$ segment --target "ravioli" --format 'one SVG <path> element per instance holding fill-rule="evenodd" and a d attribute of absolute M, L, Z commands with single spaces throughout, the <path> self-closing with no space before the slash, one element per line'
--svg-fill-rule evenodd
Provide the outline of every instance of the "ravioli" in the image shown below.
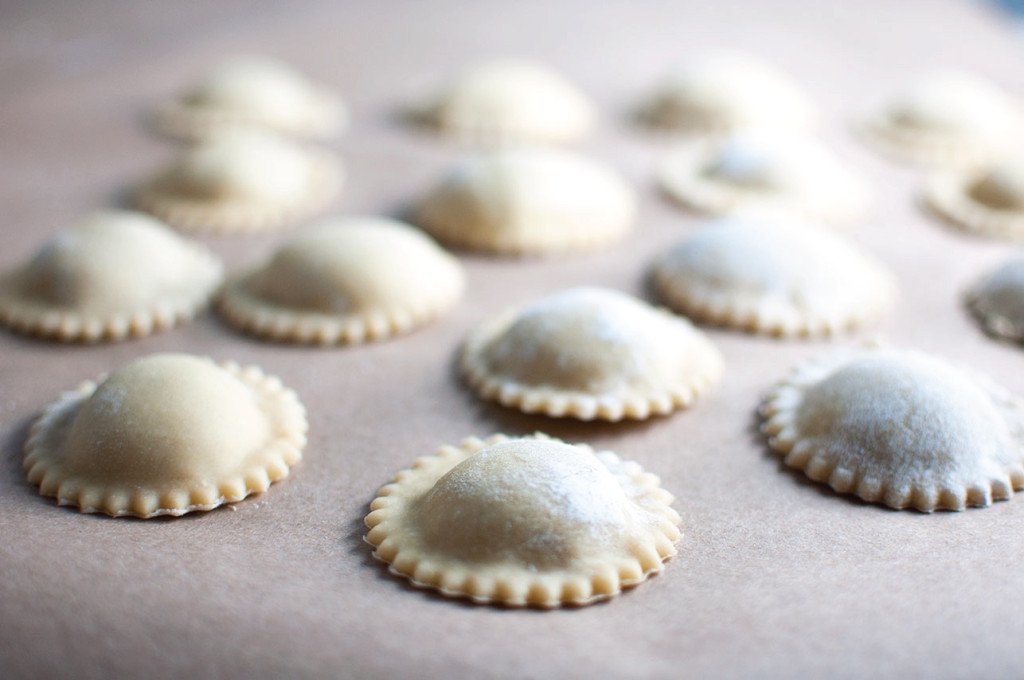
<path fill-rule="evenodd" d="M 791 135 L 744 131 L 720 140 L 680 147 L 666 156 L 660 168 L 659 179 L 662 190 L 672 200 L 699 213 L 721 215 L 739 210 L 750 211 L 784 212 L 830 224 L 841 224 L 853 221 L 864 213 L 868 202 L 868 191 L 862 179 L 828 149 L 810 138 Z"/>
<path fill-rule="evenodd" d="M 511 310 L 481 324 L 463 345 L 460 363 L 464 376 L 481 397 L 524 412 L 588 420 L 645 419 L 691 405 L 697 396 L 718 382 L 724 359 L 708 338 L 683 318 L 655 308 L 622 292 L 583 286 L 559 292 L 517 310 Z"/>
<path fill-rule="evenodd" d="M 150 113 L 150 122 L 157 131 L 172 138 L 193 142 L 240 129 L 264 129 L 284 135 L 302 138 L 320 138 L 332 136 L 341 130 L 347 119 L 347 112 L 341 97 L 330 88 L 312 82 L 284 62 L 266 56 L 246 56 L 234 58 L 220 64 L 179 95 L 156 105 Z"/>
<path fill-rule="evenodd" d="M 503 255 L 551 255 L 600 248 L 623 238 L 633 225 L 636 213 L 636 193 L 622 176 L 594 160 L 561 150 L 533 148 L 519 148 L 475 157 L 458 164 L 419 204 L 417 221 L 439 240 L 455 247 Z"/>
<path fill-rule="evenodd" d="M 280 137 L 263 132 L 247 131 L 218 136 L 189 149 L 139 188 L 134 198 L 138 206 L 182 230 L 215 233 L 236 233 L 272 231 L 310 216 L 324 208 L 337 194 L 343 175 L 341 163 L 329 152 L 307 149 Z"/>
<path fill-rule="evenodd" d="M 218 304 L 223 316 L 233 325 L 253 335 L 283 342 L 326 344 L 351 344 L 381 339 L 413 330 L 443 313 L 461 297 L 466 282 L 461 264 L 419 231 L 403 223 L 380 217 L 352 217 L 325 220 L 279 248 L 268 261 L 230 280 Z"/>
<path fill-rule="evenodd" d="M 24 464 L 30 483 L 38 485 L 41 495 L 55 497 L 59 504 L 76 506 L 81 512 L 147 518 L 162 515 L 181 515 L 239 501 L 288 475 L 291 466 L 300 460 L 307 426 L 304 409 L 294 393 L 255 366 L 241 367 L 234 363 L 215 364 L 212 360 L 185 354 L 155 354 L 133 361 L 97 382 L 87 382 L 50 405 L 33 425 L 26 446 Z"/>
<path fill-rule="evenodd" d="M 546 143 L 568 143 L 577 141 L 589 133 L 594 124 L 595 114 L 592 106 L 585 96 L 565 78 L 543 63 L 528 59 L 508 58 L 478 63 L 462 71 L 427 100 L 411 110 L 412 119 L 442 135 L 475 146 L 493 146 L 527 142 Z"/>
<path fill-rule="evenodd" d="M 937 173 L 926 182 L 924 197 L 927 206 L 939 216 L 957 228 L 984 237 L 1017 241 L 1024 240 L 1024 162 L 1013 158 L 1005 158 L 999 161 L 984 165 L 970 171 Z"/>
<path fill-rule="evenodd" d="M 828 483 L 836 492 L 855 494 L 865 501 L 881 503 L 896 509 L 913 508 L 920 511 L 959 510 L 1010 498 L 1014 490 L 1024 487 L 1024 402 L 987 379 L 931 356 L 912 350 L 878 349 L 840 352 L 800 365 L 770 393 L 762 404 L 763 429 L 770 437 L 770 445 L 784 456 L 785 464 L 801 470 L 813 480 Z"/>
<path fill-rule="evenodd" d="M 918 165 L 949 168 L 971 166 L 991 159 L 1002 152 L 1012 140 L 1020 140 L 1023 130 L 1020 103 L 991 82 L 973 73 L 955 70 L 928 72 L 875 106 L 859 123 L 863 138 L 879 151 L 896 160 Z"/>
<path fill-rule="evenodd" d="M 727 134 L 744 128 L 786 132 L 807 132 L 816 128 L 817 116 L 816 107 L 809 97 L 789 76 L 757 57 L 739 52 L 721 52 L 707 55 L 687 65 L 661 83 L 642 106 L 640 113 L 641 120 L 652 127 L 671 132 L 701 135 Z"/>
<path fill-rule="evenodd" d="M 994 336 L 1017 342 L 1024 342 L 1024 256 L 1018 254 L 1008 260 L 995 270 L 986 274 L 973 284 L 966 297 L 968 307 L 985 330 Z"/>
<path fill-rule="evenodd" d="M 696 320 L 752 332 L 781 336 L 825 336 L 852 330 L 878 319 L 892 306 L 896 288 L 894 277 L 881 263 L 835 233 L 791 218 L 770 219 L 754 216 L 737 216 L 710 223 L 657 259 L 651 269 L 654 286 L 670 307 Z"/>
<path fill-rule="evenodd" d="M 516 439 L 497 434 L 484 441 L 470 437 L 459 446 L 442 446 L 435 455 L 421 458 L 379 491 L 365 520 L 375 556 L 390 565 L 390 570 L 419 586 L 482 603 L 550 608 L 568 605 L 584 605 L 611 597 L 662 570 L 664 561 L 676 553 L 680 516 L 671 508 L 672 496 L 661 488 L 657 477 L 607 451 L 597 452 L 582 444 L 571 445 L 539 434 Z"/>
<path fill-rule="evenodd" d="M 65 341 L 95 342 L 141 337 L 188 321 L 207 305 L 224 276 L 220 260 L 200 244 L 186 241 L 158 220 L 143 214 L 124 211 L 102 211 L 91 214 L 51 239 L 27 262 L 0 276 L 0 323 L 17 332 Z"/>

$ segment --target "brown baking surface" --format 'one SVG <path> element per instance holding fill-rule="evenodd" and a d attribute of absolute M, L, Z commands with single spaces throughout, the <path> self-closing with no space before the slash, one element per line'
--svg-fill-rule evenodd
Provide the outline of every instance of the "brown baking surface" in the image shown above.
<path fill-rule="evenodd" d="M 0 270 L 11 267 L 87 210 L 114 205 L 122 191 L 174 155 L 174 148 L 143 132 L 139 113 L 229 53 L 269 52 L 343 91 L 354 112 L 350 130 L 332 147 L 344 156 L 350 174 L 335 212 L 398 214 L 460 154 L 460 150 L 396 122 L 395 110 L 479 55 L 527 54 L 550 62 L 595 98 L 603 115 L 598 131 L 581 149 L 621 168 L 642 191 L 639 225 L 625 244 L 597 253 L 547 260 L 498 260 L 463 255 L 470 283 L 462 305 L 423 330 L 384 343 L 327 349 L 278 346 L 240 336 L 208 312 L 189 325 L 142 340 L 100 346 L 63 346 L 0 333 L 0 671 L 3 678 L 220 677 L 726 678 L 1019 676 L 1024 623 L 1024 497 L 961 513 L 896 512 L 840 496 L 783 468 L 754 429 L 758 397 L 797 362 L 829 349 L 829 342 L 781 341 L 712 330 L 727 362 L 723 382 L 689 410 L 640 424 L 584 424 L 526 416 L 481 403 L 453 376 L 454 349 L 473 326 L 496 311 L 574 284 L 599 284 L 643 295 L 647 262 L 701 224 L 658 197 L 652 177 L 663 141 L 629 124 L 629 112 L 672 63 L 717 47 L 743 48 L 763 55 L 795 76 L 824 107 L 824 139 L 866 175 L 876 193 L 872 216 L 846 232 L 896 270 L 903 297 L 881 331 L 899 346 L 914 346 L 968 363 L 1024 395 L 1024 349 L 984 337 L 959 302 L 964 288 L 1015 248 L 956 233 L 916 209 L 920 173 L 883 161 L 850 137 L 847 117 L 928 67 L 961 65 L 1024 93 L 1024 52 L 1010 26 L 980 2 L 774 0 L 770 2 L 423 2 L 143 3 L 99 1 L 10 3 L 0 9 Z M 663 574 L 606 603 L 575 610 L 515 611 L 468 605 L 412 589 L 372 560 L 361 520 L 377 489 L 419 456 L 469 435 L 536 431 L 609 449 L 660 475 L 683 517 L 680 552 Z M 61 392 L 143 354 L 173 349 L 258 364 L 297 391 L 309 410 L 310 442 L 291 477 L 237 506 L 177 519 L 143 521 L 80 515 L 37 495 L 19 467 L 28 423 Z M 235 270 L 264 256 L 291 233 L 203 239 Z"/>

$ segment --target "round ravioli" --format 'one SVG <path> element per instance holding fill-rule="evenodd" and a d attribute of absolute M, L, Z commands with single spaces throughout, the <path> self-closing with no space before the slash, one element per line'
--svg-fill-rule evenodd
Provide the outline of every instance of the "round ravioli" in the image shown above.
<path fill-rule="evenodd" d="M 583 156 L 555 149 L 519 148 L 471 158 L 458 165 L 419 205 L 417 221 L 438 239 L 455 247 L 506 255 L 543 255 L 585 250 L 604 246 L 622 238 L 634 224 L 637 200 L 632 187 L 617 172 Z"/>
<path fill-rule="evenodd" d="M 365 521 L 370 530 L 365 539 L 375 547 L 374 556 L 390 564 L 390 570 L 419 586 L 482 603 L 551 608 L 566 605 L 584 605 L 613 596 L 664 569 L 663 561 L 676 553 L 679 516 L 671 507 L 672 496 L 661 488 L 658 478 L 631 461 L 625 462 L 610 452 L 596 452 L 583 444 L 571 445 L 539 434 L 519 439 L 496 435 L 484 441 L 468 438 L 459 446 L 442 446 L 435 455 L 421 458 L 380 490 Z"/>
<path fill-rule="evenodd" d="M 941 167 L 973 165 L 991 158 L 1012 143 L 1020 141 L 1023 131 L 1020 104 L 994 84 L 974 74 L 960 71 L 937 71 L 925 75 L 879 104 L 860 121 L 859 127 L 865 139 L 881 152 L 897 160 L 914 164 Z"/>
<path fill-rule="evenodd" d="M 995 336 L 1018 342 L 1024 342 L 1024 255 L 1018 254 L 997 269 L 984 276 L 971 287 L 966 296 L 968 307 L 986 331 Z"/>
<path fill-rule="evenodd" d="M 219 305 L 223 316 L 235 326 L 251 334 L 285 342 L 328 344 L 344 344 L 378 340 L 418 328 L 452 306 L 462 294 L 466 280 L 460 263 L 421 232 L 400 222 L 376 216 L 326 220 L 278 249 L 267 262 L 232 279 L 226 286 Z"/>
<path fill-rule="evenodd" d="M 290 466 L 300 460 L 307 426 L 304 409 L 294 393 L 255 367 L 241 367 L 233 363 L 215 364 L 212 360 L 185 354 L 153 354 L 123 366 L 98 383 L 87 382 L 49 406 L 32 427 L 23 463 L 31 483 L 39 485 L 41 495 L 56 497 L 60 505 L 75 505 L 81 512 L 146 518 L 161 515 L 179 515 L 241 500 L 252 493 L 262 492 L 289 473 Z"/>
<path fill-rule="evenodd" d="M 810 138 L 759 132 L 740 132 L 718 141 L 684 146 L 669 154 L 662 163 L 659 176 L 661 188 L 670 198 L 686 207 L 705 214 L 724 214 L 741 209 L 791 212 L 815 221 L 830 223 L 844 223 L 854 220 L 865 211 L 868 193 L 863 181 L 829 150 Z"/>
<path fill-rule="evenodd" d="M 793 220 L 738 216 L 711 223 L 657 259 L 652 268 L 652 280 L 658 292 L 671 308 L 697 320 L 752 332 L 783 336 L 805 336 L 828 335 L 854 329 L 878 318 L 891 307 L 895 292 L 895 279 L 879 262 L 836 234 Z"/>
<path fill-rule="evenodd" d="M 340 97 L 328 88 L 313 83 L 285 63 L 269 57 L 249 56 L 235 58 L 218 66 L 179 96 L 157 105 L 151 112 L 150 121 L 158 132 L 177 139 L 195 141 L 238 129 L 261 128 L 289 136 L 322 138 L 336 134 L 344 125 L 347 115 Z"/>
<path fill-rule="evenodd" d="M 586 287 L 566 290 L 485 322 L 470 335 L 462 350 L 461 367 L 465 377 L 482 397 L 525 412 L 588 420 L 644 419 L 685 407 L 720 378 L 723 361 L 720 353 L 706 336 L 687 321 L 618 291 Z"/>
<path fill-rule="evenodd" d="M 883 503 L 895 509 L 912 508 L 925 512 L 989 505 L 993 500 L 1006 500 L 1024 483 L 1024 403 L 987 379 L 920 352 L 885 349 L 842 352 L 801 365 L 769 394 L 762 405 L 763 429 L 770 437 L 770 446 L 785 456 L 786 465 L 803 470 L 810 479 L 827 483 L 837 492 L 854 494 L 866 501 Z"/>
<path fill-rule="evenodd" d="M 709 55 L 694 62 L 662 83 L 640 110 L 640 119 L 650 126 L 668 131 L 690 134 L 721 134 L 743 129 L 758 129 L 787 132 L 808 132 L 816 126 L 817 115 L 816 108 L 810 99 L 790 77 L 757 57 L 741 53 L 724 52 Z"/>
<path fill-rule="evenodd" d="M 464 71 L 443 87 L 431 99 L 410 111 L 413 119 L 441 134 L 469 144 L 484 146 L 526 142 L 555 143 L 574 142 L 588 134 L 593 126 L 595 116 L 592 105 L 570 82 L 544 64 L 530 60 L 509 58 L 481 63 Z"/>
<path fill-rule="evenodd" d="M 925 185 L 924 198 L 927 206 L 955 227 L 983 236 L 1011 240 L 1024 240 L 1024 161 L 1010 157 L 967 173 L 944 173 L 933 176 Z"/>
<path fill-rule="evenodd" d="M 336 195 L 342 181 L 342 170 L 339 161 L 328 152 L 309 150 L 274 135 L 253 130 L 217 136 L 190 149 L 137 190 L 135 200 L 141 208 L 182 230 L 227 233 L 266 231 L 276 229 L 314 214 L 326 206 Z"/>
<path fill-rule="evenodd" d="M 221 262 L 202 245 L 185 240 L 157 220 L 144 214 L 122 211 L 104 211 L 89 215 L 76 225 L 57 234 L 27 262 L 0 276 L 0 323 L 18 332 L 66 341 L 94 342 L 144 336 L 190 319 L 206 305 L 223 278 Z"/>

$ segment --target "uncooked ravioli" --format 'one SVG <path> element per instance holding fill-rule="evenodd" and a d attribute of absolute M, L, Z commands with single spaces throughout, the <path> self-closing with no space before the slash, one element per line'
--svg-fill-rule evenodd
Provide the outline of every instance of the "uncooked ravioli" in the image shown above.
<path fill-rule="evenodd" d="M 636 199 L 633 189 L 621 175 L 595 160 L 563 150 L 535 148 L 517 148 L 474 157 L 460 163 L 422 199 L 417 210 L 417 222 L 441 241 L 456 247 L 498 254 L 517 255 L 550 255 L 602 247 L 622 238 L 633 225 L 636 212 Z"/>
<path fill-rule="evenodd" d="M 30 483 L 39 485 L 41 495 L 56 497 L 59 504 L 76 506 L 81 512 L 146 518 L 161 515 L 178 515 L 236 502 L 287 476 L 291 465 L 300 460 L 307 426 L 304 409 L 293 392 L 255 366 L 241 367 L 233 363 L 215 364 L 212 360 L 185 354 L 154 354 L 124 365 L 97 383 L 87 382 L 49 406 L 31 428 L 24 461 Z"/>
<path fill-rule="evenodd" d="M 931 167 L 965 167 L 989 160 L 1012 144 L 1020 142 L 1024 128 L 1020 103 L 994 84 L 975 74 L 962 71 L 935 71 L 922 76 L 874 107 L 858 124 L 864 138 L 880 151 L 897 160 Z"/>
<path fill-rule="evenodd" d="M 790 77 L 757 57 L 741 53 L 722 52 L 707 55 L 688 64 L 663 82 L 643 105 L 640 114 L 641 120 L 651 126 L 668 131 L 690 134 L 721 134 L 743 129 L 757 129 L 786 132 L 807 132 L 815 127 L 817 115 L 816 108 L 809 98 Z"/>
<path fill-rule="evenodd" d="M 381 339 L 409 331 L 428 322 L 452 306 L 464 291 L 465 279 L 461 264 L 420 231 L 399 221 L 376 217 L 354 217 L 325 220 L 279 248 L 266 262 L 234 278 L 226 285 L 218 307 L 230 323 L 251 334 L 284 342 L 331 344 L 346 344 Z"/>
<path fill-rule="evenodd" d="M 539 434 L 517 439 L 498 434 L 486 440 L 468 438 L 459 446 L 442 446 L 435 455 L 421 458 L 379 491 L 364 522 L 371 529 L 365 538 L 375 547 L 374 556 L 390 564 L 391 571 L 421 586 L 480 602 L 517 606 L 552 607 L 587 604 L 613 596 L 664 569 L 663 561 L 676 553 L 679 516 L 671 507 L 672 496 L 661 488 L 657 477 L 607 451 L 596 452 L 582 444 L 571 445 Z"/>
<path fill-rule="evenodd" d="M 630 295 L 607 289 L 585 287 L 566 290 L 490 319 L 474 330 L 462 348 L 461 367 L 466 379 L 482 397 L 525 412 L 588 420 L 644 419 L 691 405 L 695 398 L 718 381 L 722 368 L 722 356 L 708 338 L 683 318 L 652 307 Z"/>
<path fill-rule="evenodd" d="M 808 137 L 763 132 L 743 131 L 720 140 L 681 146 L 667 155 L 661 165 L 659 179 L 661 188 L 670 198 L 684 206 L 702 213 L 716 215 L 729 213 L 740 209 L 791 213 L 813 220 L 833 224 L 850 222 L 863 214 L 868 200 L 868 191 L 863 181 L 826 147 Z"/>
<path fill-rule="evenodd" d="M 1017 241 L 1024 240 L 1024 163 L 1015 157 L 1008 157 L 965 172 L 947 172 L 934 175 L 925 186 L 924 197 L 929 207 L 954 226 L 980 236 Z"/>
<path fill-rule="evenodd" d="M 566 143 L 578 140 L 591 131 L 595 116 L 592 105 L 574 86 L 561 75 L 542 63 L 527 59 L 508 58 L 479 63 L 461 72 L 426 101 L 411 111 L 413 119 L 443 135 L 474 145 L 485 146 L 530 142 L 549 143 Z"/>
<path fill-rule="evenodd" d="M 340 97 L 330 89 L 311 82 L 300 73 L 281 61 L 269 57 L 249 56 L 235 58 L 220 64 L 181 94 L 154 107 L 150 119 L 156 130 L 173 138 L 194 141 L 241 129 L 260 128 L 294 137 L 326 137 L 338 132 L 344 124 L 347 114 Z"/>
<path fill-rule="evenodd" d="M 827 483 L 835 490 L 898 509 L 913 508 L 927 513 L 937 509 L 960 510 L 1010 498 L 1014 489 L 1024 488 L 1024 402 L 988 379 L 919 351 L 881 349 L 840 352 L 800 365 L 767 396 L 761 409 L 772 448 L 785 455 L 785 464 L 804 471 L 809 478 Z"/>
<path fill-rule="evenodd" d="M 136 192 L 135 201 L 142 208 L 182 230 L 218 233 L 236 233 L 274 230 L 311 215 L 325 207 L 335 196 L 340 186 L 343 174 L 340 162 L 329 152 L 308 149 L 273 134 L 251 130 L 216 136 L 187 150 L 178 158 L 143 184 Z"/>
<path fill-rule="evenodd" d="M 790 218 L 765 218 L 754 216 L 736 216 L 709 224 L 657 259 L 652 268 L 655 287 L 670 307 L 696 320 L 761 333 L 784 336 L 829 335 L 857 328 L 878 318 L 891 307 L 895 293 L 895 279 L 880 262 L 833 232 Z"/>
<path fill-rule="evenodd" d="M 47 242 L 30 260 L 0 277 L 0 323 L 16 331 L 60 340 L 93 342 L 144 336 L 188 320 L 207 304 L 223 277 L 221 262 L 202 245 L 185 240 L 159 221 L 147 215 L 124 211 L 95 212 Z"/>
<path fill-rule="evenodd" d="M 977 319 L 988 332 L 995 336 L 1018 342 L 1024 341 L 1024 256 L 1018 254 L 1007 261 L 1000 267 L 980 278 L 967 293 L 967 305 Z"/>

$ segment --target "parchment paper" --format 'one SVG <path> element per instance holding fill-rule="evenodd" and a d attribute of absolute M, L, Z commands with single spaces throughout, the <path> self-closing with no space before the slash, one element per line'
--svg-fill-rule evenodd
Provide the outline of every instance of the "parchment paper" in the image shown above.
<path fill-rule="evenodd" d="M 832 342 L 787 342 L 711 330 L 728 361 L 723 382 L 689 411 L 639 424 L 580 424 L 519 415 L 478 401 L 456 378 L 452 361 L 457 345 L 473 325 L 499 310 L 574 284 L 598 284 L 649 297 L 644 276 L 649 260 L 702 223 L 659 197 L 651 177 L 665 141 L 631 125 L 631 109 L 669 67 L 714 48 L 740 48 L 762 55 L 797 78 L 824 108 L 823 138 L 867 177 L 875 193 L 872 215 L 847 233 L 894 268 L 903 287 L 899 306 L 878 331 L 896 345 L 918 347 L 971 365 L 1024 394 L 1023 350 L 983 336 L 959 302 L 966 284 L 1013 252 L 1013 246 L 959 235 L 921 213 L 915 202 L 922 174 L 879 159 L 849 135 L 849 117 L 927 68 L 950 65 L 976 70 L 1018 93 L 1024 92 L 1022 50 L 1007 20 L 981 3 L 926 0 L 648 2 L 430 2 L 148 3 L 101 1 L 6 3 L 0 10 L 0 268 L 9 268 L 90 209 L 119 205 L 125 190 L 173 156 L 176 148 L 145 133 L 139 116 L 147 105 L 180 89 L 223 57 L 241 52 L 271 53 L 343 91 L 354 112 L 351 128 L 333 146 L 344 156 L 351 176 L 332 213 L 400 215 L 463 151 L 401 125 L 394 112 L 476 58 L 514 54 L 536 56 L 564 72 L 601 107 L 601 127 L 580 149 L 619 167 L 636 183 L 643 204 L 636 230 L 623 245 L 596 253 L 549 260 L 499 260 L 463 255 L 471 286 L 459 308 L 425 329 L 393 341 L 353 348 L 297 348 L 263 343 L 235 333 L 209 312 L 173 332 L 115 345 L 61 346 L 0 332 L 0 676 L 8 678 L 266 677 L 685 678 L 1019 676 L 1024 619 L 1024 497 L 961 513 L 895 512 L 834 493 L 784 469 L 757 432 L 754 412 L 761 394 L 800 360 L 876 335 L 870 331 Z M 605 604 L 549 613 L 473 606 L 412 589 L 371 559 L 361 520 L 377 489 L 419 456 L 470 435 L 537 431 L 610 449 L 658 474 L 677 499 L 685 539 L 664 574 Z M 309 410 L 310 438 L 304 460 L 287 480 L 233 507 L 177 519 L 146 521 L 80 515 L 39 496 L 19 469 L 27 425 L 59 392 L 147 353 L 174 350 L 258 364 L 297 391 Z M 265 236 L 205 238 L 233 270 L 257 261 L 293 232 Z"/>

